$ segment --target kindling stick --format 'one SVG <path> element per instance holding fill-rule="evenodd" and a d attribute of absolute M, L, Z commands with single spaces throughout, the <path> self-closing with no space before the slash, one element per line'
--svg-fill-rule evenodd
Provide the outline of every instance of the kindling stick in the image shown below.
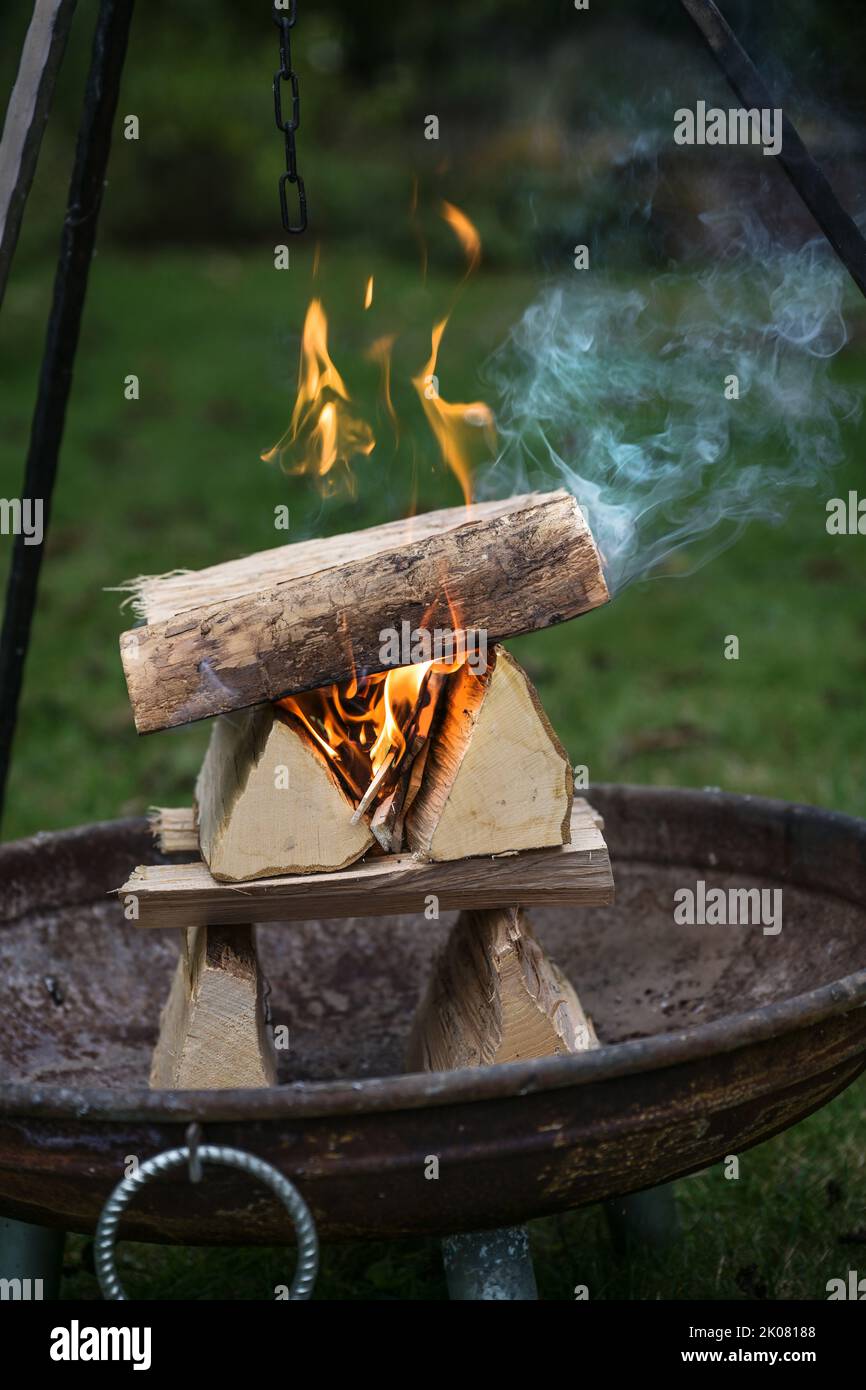
<path fill-rule="evenodd" d="M 793 123 L 782 111 L 782 147 L 777 157 L 797 192 L 863 295 L 866 296 L 866 240 L 851 217 L 841 204 L 825 175 L 809 153 Z M 746 108 L 773 109 L 776 104 L 762 77 L 713 0 L 681 0 L 681 4 L 700 32 L 734 91 Z"/>

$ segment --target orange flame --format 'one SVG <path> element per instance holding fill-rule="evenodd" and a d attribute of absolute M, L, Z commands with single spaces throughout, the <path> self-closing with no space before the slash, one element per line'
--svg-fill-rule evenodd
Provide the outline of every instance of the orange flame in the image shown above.
<path fill-rule="evenodd" d="M 391 373 L 392 351 L 396 336 L 392 334 L 380 337 L 371 344 L 367 352 L 367 357 L 379 365 L 381 374 L 381 390 L 388 416 L 393 428 L 396 442 L 399 443 L 400 432 L 398 419 L 391 394 Z"/>
<path fill-rule="evenodd" d="M 343 379 L 329 353 L 327 320 L 320 298 L 314 297 L 308 306 L 302 336 L 297 394 L 289 428 L 276 445 L 260 455 L 265 462 L 278 460 L 287 473 L 312 475 L 324 495 L 332 495 L 342 486 L 354 497 L 358 488 L 351 466 L 356 457 L 370 455 L 377 442 L 368 422 L 350 410 L 351 399 Z M 430 357 L 418 375 L 411 378 L 442 457 L 459 482 L 467 505 L 472 501 L 472 462 L 478 446 L 478 429 L 483 430 L 487 447 L 494 450 L 496 441 L 493 414 L 485 402 L 451 403 L 441 397 L 436 366 L 450 312 L 432 328 Z M 441 202 L 441 214 L 457 238 L 466 256 L 467 266 L 463 281 L 477 269 L 481 258 L 481 238 L 467 215 L 450 202 Z M 380 366 L 382 396 L 398 444 L 401 435 L 391 392 L 393 334 L 374 340 L 367 355 Z M 367 277 L 364 298 L 365 312 L 373 305 L 374 276 Z M 414 222 L 418 204 L 417 179 L 412 190 L 411 215 Z M 316 245 L 314 275 L 318 267 L 319 249 Z"/>
<path fill-rule="evenodd" d="M 444 591 L 451 623 L 452 644 L 432 659 L 359 678 L 354 674 L 349 680 L 282 699 L 278 705 L 297 718 L 330 761 L 357 805 L 377 774 L 398 767 L 406 751 L 408 725 L 429 730 L 432 707 L 426 687 L 431 674 L 446 676 L 456 672 L 469 658 L 467 635 L 461 630 L 459 614 L 445 584 Z M 440 606 L 434 600 L 422 618 L 417 632 L 428 631 Z"/>
<path fill-rule="evenodd" d="M 339 465 L 343 471 L 343 482 L 354 496 L 356 486 L 351 469 L 351 460 L 358 455 L 368 456 L 375 447 L 375 437 L 365 421 L 352 415 L 348 408 L 350 397 L 344 382 L 328 352 L 327 319 L 320 300 L 314 297 L 308 308 L 302 336 L 298 391 L 288 431 L 272 448 L 260 455 L 265 462 L 279 460 L 288 473 L 314 475 L 326 495 L 337 490 L 341 478 L 332 472 Z M 286 465 L 283 458 L 290 454 L 295 461 Z"/>
<path fill-rule="evenodd" d="M 434 670 L 443 674 L 456 670 L 466 658 L 462 653 L 453 661 L 427 661 L 356 679 L 283 699 L 278 704 L 298 719 L 335 768 L 357 805 L 375 775 L 400 764 L 407 747 L 405 730 L 423 702 L 428 674 Z"/>
<path fill-rule="evenodd" d="M 436 370 L 440 345 L 448 321 L 446 317 L 433 328 L 431 339 L 431 356 L 419 374 L 412 379 L 431 429 L 436 439 L 443 458 L 460 483 L 468 507 L 472 499 L 471 457 L 474 430 L 480 427 L 484 430 L 486 442 L 491 449 L 495 446 L 495 430 L 492 410 L 482 401 L 467 403 L 450 403 L 441 398 Z"/>
<path fill-rule="evenodd" d="M 467 267 L 466 276 L 472 274 L 477 268 L 480 263 L 481 255 L 481 240 L 477 229 L 463 212 L 451 203 L 443 201 L 441 211 L 441 215 L 455 233 L 467 257 Z"/>

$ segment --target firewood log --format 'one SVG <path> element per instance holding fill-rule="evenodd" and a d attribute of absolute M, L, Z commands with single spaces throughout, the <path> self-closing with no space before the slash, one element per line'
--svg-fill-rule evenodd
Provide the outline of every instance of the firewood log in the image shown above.
<path fill-rule="evenodd" d="M 233 882 L 281 874 L 305 874 L 343 868 L 360 858 L 374 842 L 368 823 L 352 824 L 354 805 L 327 756 L 285 711 L 269 705 L 217 719 L 195 790 L 201 852 L 215 880 Z"/>
<path fill-rule="evenodd" d="M 599 1045 L 591 1019 L 587 1017 L 571 984 L 541 948 L 522 909 L 514 907 L 462 912 L 436 962 L 427 989 L 413 1022 L 407 1058 L 409 1069 L 433 1071 L 488 1065 L 586 1050 Z"/>
<path fill-rule="evenodd" d="M 355 671 L 376 672 L 423 658 L 383 648 L 383 632 L 442 632 L 471 627 L 486 633 L 488 641 L 549 626 L 585 612 L 609 598 L 596 545 L 574 497 L 561 490 L 446 510 L 348 535 L 300 543 L 202 571 L 133 582 L 138 608 L 147 624 L 122 634 L 121 653 L 137 729 L 143 734 L 349 679 Z"/>
<path fill-rule="evenodd" d="M 223 927 L 199 926 L 187 930 L 169 996 L 161 1016 L 159 1037 L 152 1058 L 150 1086 L 158 1089 L 205 1089 L 270 1086 L 276 1082 L 275 1052 L 265 1023 L 264 985 L 258 963 L 253 926 Z"/>
<path fill-rule="evenodd" d="M 407 854 L 370 857 L 339 872 L 278 877 L 238 883 L 216 882 L 204 863 L 140 865 L 118 891 L 127 920 L 142 928 L 188 926 L 194 923 L 281 922 L 394 915 L 409 912 L 425 912 L 434 900 L 437 911 L 514 904 L 608 905 L 614 899 L 614 886 L 607 848 L 596 817 L 585 801 L 578 798 L 574 803 L 569 844 L 491 858 L 475 858 L 439 863 L 424 863 Z"/>
<path fill-rule="evenodd" d="M 569 759 L 552 728 L 529 678 L 514 658 L 501 647 L 494 648 L 486 673 L 476 676 L 466 664 L 453 675 L 443 700 L 439 723 L 433 731 L 420 788 L 406 817 L 406 844 L 411 851 L 426 859 L 446 860 L 568 843 L 574 781 Z"/>

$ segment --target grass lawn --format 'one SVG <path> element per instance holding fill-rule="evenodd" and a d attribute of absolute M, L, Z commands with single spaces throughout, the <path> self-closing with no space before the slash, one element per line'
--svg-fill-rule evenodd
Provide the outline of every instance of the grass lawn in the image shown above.
<path fill-rule="evenodd" d="M 275 505 L 290 504 L 293 535 L 326 534 L 399 516 L 414 499 L 419 510 L 459 501 L 459 488 L 436 464 L 410 387 L 394 388 L 405 432 L 396 450 L 381 415 L 380 446 L 359 468 L 359 497 L 321 504 L 305 480 L 288 478 L 258 459 L 286 428 L 294 393 L 298 331 L 311 289 L 309 252 L 292 250 L 292 270 L 276 274 L 268 254 L 99 255 L 94 268 L 25 684 L 4 834 L 8 838 L 187 801 L 208 733 L 204 726 L 138 740 L 134 732 L 116 645 L 125 620 L 109 588 L 134 575 L 207 564 L 286 540 L 273 526 Z M 862 724 L 866 655 L 862 538 L 825 535 L 825 495 L 801 494 L 779 531 L 753 525 L 739 544 L 692 577 L 635 584 L 605 611 L 512 645 L 533 676 L 554 724 L 576 762 L 588 764 L 591 779 L 719 787 L 816 803 L 861 815 L 865 812 Z M 866 1227 L 866 1133 L 862 1082 L 817 1116 L 744 1157 L 738 1184 L 715 1169 L 680 1184 L 685 1239 L 663 1262 L 615 1261 L 597 1209 L 537 1223 L 534 1232 L 542 1296 L 568 1299 L 575 1283 L 588 1283 L 592 1297 L 822 1297 L 826 1279 L 857 1265 L 857 1250 L 839 1240 Z M 450 303 L 455 278 L 431 274 L 425 288 L 413 267 L 377 263 L 376 252 L 324 255 L 320 274 L 335 360 L 361 401 L 373 399 L 376 372 L 359 351 L 396 322 L 410 324 L 404 366 L 416 371 L 429 352 L 429 325 Z M 0 496 L 18 495 L 49 294 L 45 273 L 23 269 L 9 289 L 0 326 Z M 151 1297 L 260 1297 L 286 1277 L 285 1252 L 184 1252 L 134 1247 L 127 1266 L 130 1289 Z M 464 292 L 444 342 L 439 368 L 444 397 L 472 401 L 480 392 L 475 369 L 536 291 L 534 279 L 482 273 Z M 444 1286 L 433 1241 L 394 1246 L 354 1246 L 326 1251 L 319 1297 L 443 1297 Z M 861 321 L 833 370 L 850 383 L 863 382 L 866 344 Z M 70 1242 L 68 1294 L 93 1294 L 86 1241 Z M 837 495 L 859 482 L 863 441 L 852 425 Z M 378 285 L 369 316 L 359 309 L 369 271 Z M 124 400 L 124 377 L 140 376 L 140 400 Z M 722 656 L 727 634 L 739 636 L 740 660 Z M 0 536 L 3 581 L 11 541 Z"/>

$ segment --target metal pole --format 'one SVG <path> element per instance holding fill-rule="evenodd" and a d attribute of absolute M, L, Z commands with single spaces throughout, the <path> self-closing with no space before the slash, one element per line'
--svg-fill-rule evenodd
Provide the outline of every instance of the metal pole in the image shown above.
<path fill-rule="evenodd" d="M 22 50 L 18 72 L 7 109 L 0 148 L 0 303 L 2 301 L 28 195 L 32 182 L 57 77 L 75 10 L 76 0 L 36 0 L 32 18 Z"/>
<path fill-rule="evenodd" d="M 676 1183 L 668 1183 L 648 1190 L 605 1201 L 603 1205 L 614 1246 L 618 1253 L 627 1254 L 642 1250 L 661 1251 L 677 1242 L 680 1236 L 680 1227 L 675 1195 Z"/>
<path fill-rule="evenodd" d="M 82 120 L 71 181 L 23 485 L 21 502 L 42 503 L 42 544 L 27 544 L 23 532 L 15 536 L 0 646 L 0 817 L 2 813 L 20 694 L 60 448 L 99 213 L 134 0 L 101 0 L 94 38 Z"/>
<path fill-rule="evenodd" d="M 63 1231 L 35 1225 L 7 1218 L 0 1218 L 0 1278 L 8 1282 L 4 1286 L 8 1298 L 26 1301 L 57 1300 L 59 1295 L 65 1235 Z"/>
<path fill-rule="evenodd" d="M 783 112 L 781 150 L 777 156 L 792 184 L 862 293 L 866 296 L 866 240 L 840 202 L 821 169 L 812 158 L 792 122 Z M 775 102 L 761 75 L 712 0 L 681 0 L 682 5 L 699 30 L 731 86 L 747 109 L 774 109 Z"/>
<path fill-rule="evenodd" d="M 484 1232 L 462 1234 L 443 1238 L 442 1243 L 443 1258 L 450 1301 L 537 1301 L 538 1295 L 526 1226 L 520 1226 Z"/>

